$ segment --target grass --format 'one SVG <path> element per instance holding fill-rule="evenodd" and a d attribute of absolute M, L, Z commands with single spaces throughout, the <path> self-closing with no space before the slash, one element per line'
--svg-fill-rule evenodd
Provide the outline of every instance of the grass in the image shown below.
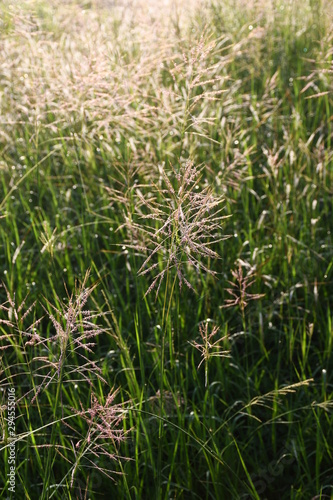
<path fill-rule="evenodd" d="M 18 498 L 239 499 L 333 499 L 332 370 L 333 331 L 332 188 L 332 4 L 329 0 L 282 2 L 208 1 L 165 4 L 96 0 L 4 2 L 0 6 L 0 172 L 0 311 L 1 391 L 0 498 L 14 497 L 10 482 L 11 460 L 15 450 L 15 494 Z M 15 389 L 15 420 L 9 401 Z"/>

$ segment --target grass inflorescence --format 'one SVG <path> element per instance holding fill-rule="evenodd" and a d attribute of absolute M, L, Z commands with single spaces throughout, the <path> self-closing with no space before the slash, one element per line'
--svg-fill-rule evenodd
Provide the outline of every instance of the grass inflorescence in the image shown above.
<path fill-rule="evenodd" d="M 330 0 L 260 1 L 87 1 L 4 0 L 0 6 L 0 421 L 1 425 L 0 468 L 1 499 L 12 496 L 10 465 L 15 448 L 15 494 L 17 498 L 214 499 L 333 499 L 333 413 L 332 397 L 333 303 L 333 234 L 332 74 L 333 8 Z M 15 421 L 11 414 L 15 389 Z"/>

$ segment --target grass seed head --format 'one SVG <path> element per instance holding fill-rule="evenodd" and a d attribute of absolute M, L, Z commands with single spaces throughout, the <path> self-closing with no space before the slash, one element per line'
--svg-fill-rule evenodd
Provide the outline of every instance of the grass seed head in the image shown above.
<path fill-rule="evenodd" d="M 146 293 L 147 294 L 157 287 L 157 295 L 162 281 L 167 273 L 174 270 L 180 286 L 184 283 L 190 288 L 194 289 L 187 275 L 190 268 L 194 268 L 197 273 L 204 272 L 213 275 L 217 273 L 210 268 L 209 259 L 219 258 L 218 253 L 211 246 L 225 238 L 220 231 L 224 217 L 222 213 L 223 207 L 223 198 L 214 196 L 212 188 L 206 186 L 202 188 L 200 184 L 202 171 L 189 160 L 177 170 L 173 167 L 168 171 L 160 167 L 160 184 L 154 183 L 148 186 L 141 186 L 137 195 L 140 199 L 141 203 L 136 215 L 136 220 L 127 226 L 128 234 L 128 246 L 134 249 L 138 232 L 144 237 L 146 253 L 145 259 L 139 271 L 140 276 L 159 269 Z"/>

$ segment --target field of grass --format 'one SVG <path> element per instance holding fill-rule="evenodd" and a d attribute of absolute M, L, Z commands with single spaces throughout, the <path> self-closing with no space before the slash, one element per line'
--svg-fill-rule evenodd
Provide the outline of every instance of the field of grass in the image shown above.
<path fill-rule="evenodd" d="M 0 459 L 0 498 L 37 499 L 213 499 L 302 500 L 333 499 L 333 118 L 333 3 L 329 0 L 216 0 L 198 1 L 80 0 L 1 0 L 0 5 Z"/>

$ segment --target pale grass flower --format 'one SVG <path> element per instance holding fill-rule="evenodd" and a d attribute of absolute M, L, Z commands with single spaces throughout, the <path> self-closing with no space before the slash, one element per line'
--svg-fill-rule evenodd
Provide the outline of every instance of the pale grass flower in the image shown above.
<path fill-rule="evenodd" d="M 225 304 L 222 305 L 221 308 L 227 308 L 236 306 L 240 307 L 242 314 L 250 301 L 262 299 L 266 294 L 250 293 L 246 290 L 253 285 L 256 280 L 255 269 L 251 268 L 248 273 L 244 275 L 243 268 L 240 262 L 238 268 L 231 271 L 234 281 L 228 281 L 230 288 L 226 288 L 227 293 L 233 298 L 225 299 Z"/>
<path fill-rule="evenodd" d="M 208 385 L 208 362 L 211 357 L 230 357 L 230 351 L 224 349 L 221 343 L 227 340 L 227 336 L 216 338 L 216 336 L 219 332 L 219 327 L 215 326 L 209 332 L 209 321 L 204 322 L 199 324 L 200 341 L 195 341 L 189 342 L 191 346 L 197 349 L 201 354 L 201 360 L 197 368 L 199 370 L 202 364 L 205 363 L 205 387 L 209 386 Z"/>
<path fill-rule="evenodd" d="M 190 159 L 177 171 L 172 167 L 168 173 L 162 166 L 160 170 L 160 184 L 153 183 L 149 186 L 141 186 L 136 191 L 136 195 L 140 202 L 137 206 L 136 220 L 131 222 L 126 225 L 129 237 L 126 243 L 128 247 L 138 249 L 138 234 L 140 234 L 140 248 L 146 254 L 145 259 L 138 272 L 141 276 L 152 272 L 156 273 L 146 295 L 156 288 L 156 297 L 162 282 L 166 275 L 173 269 L 181 289 L 183 282 L 189 288 L 194 289 L 187 276 L 190 268 L 194 269 L 197 273 L 203 272 L 214 276 L 218 273 L 210 268 L 210 260 L 219 258 L 218 253 L 211 247 L 215 244 L 226 238 L 221 231 L 222 220 L 226 217 L 222 215 L 223 208 L 223 198 L 214 195 L 212 189 L 208 186 L 201 188 L 200 184 L 202 169 L 197 168 Z"/>
<path fill-rule="evenodd" d="M 43 318 L 34 322 L 24 334 L 27 338 L 25 344 L 26 348 L 41 346 L 46 354 L 42 356 L 38 354 L 31 360 L 36 366 L 33 375 L 37 378 L 42 377 L 42 382 L 36 386 L 33 402 L 43 388 L 44 391 L 51 383 L 61 379 L 63 383 L 68 383 L 80 377 L 91 386 L 93 379 L 97 377 L 101 381 L 105 382 L 102 376 L 100 367 L 92 360 L 88 358 L 87 354 L 92 354 L 95 343 L 94 339 L 105 330 L 93 321 L 102 315 L 85 309 L 88 299 L 96 285 L 90 287 L 86 286 L 89 275 L 88 270 L 81 285 L 76 287 L 74 294 L 70 295 L 67 304 L 63 303 L 57 297 L 58 305 L 56 306 L 46 300 L 48 307 L 43 306 L 47 316 L 54 328 L 54 334 L 48 337 L 39 334 L 39 326 Z M 81 361 L 77 366 L 77 359 Z"/>
<path fill-rule="evenodd" d="M 126 438 L 127 431 L 123 429 L 123 422 L 126 412 L 123 404 L 115 403 L 115 398 L 119 391 L 111 389 L 109 393 L 106 397 L 98 396 L 92 391 L 90 397 L 90 404 L 88 408 L 80 401 L 80 405 L 81 409 L 71 408 L 72 415 L 80 420 L 79 431 L 76 425 L 71 424 L 67 416 L 61 422 L 72 432 L 71 445 L 71 449 L 73 456 L 68 474 L 71 478 L 70 487 L 74 487 L 75 477 L 78 470 L 85 468 L 97 470 L 108 477 L 109 479 L 114 480 L 115 471 L 106 468 L 99 465 L 98 462 L 101 457 L 105 457 L 110 461 L 114 462 L 125 458 L 118 455 L 119 444 Z M 57 446 L 57 452 L 61 455 L 61 446 Z M 50 446 L 44 443 L 43 448 Z"/>

